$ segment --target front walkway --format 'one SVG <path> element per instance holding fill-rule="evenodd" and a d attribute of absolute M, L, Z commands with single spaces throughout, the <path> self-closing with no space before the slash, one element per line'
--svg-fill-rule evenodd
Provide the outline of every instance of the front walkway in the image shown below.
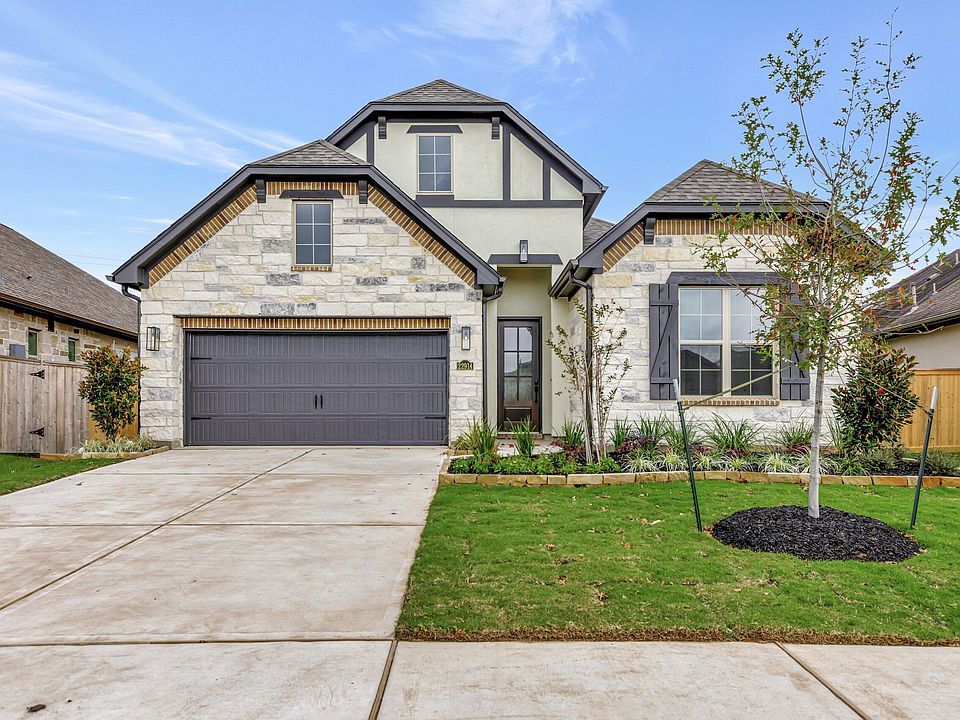
<path fill-rule="evenodd" d="M 85 473 L 0 498 L 0 718 L 359 718 L 451 718 L 581 718 L 948 717 L 960 706 L 960 685 L 953 680 L 960 649 L 875 648 L 675 643 L 397 643 L 392 640 L 409 568 L 434 488 L 442 451 L 435 448 L 198 448 L 170 452 Z"/>

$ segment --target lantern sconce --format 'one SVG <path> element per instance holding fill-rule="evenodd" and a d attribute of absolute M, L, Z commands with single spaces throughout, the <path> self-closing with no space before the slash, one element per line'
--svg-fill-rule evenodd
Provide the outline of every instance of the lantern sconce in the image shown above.
<path fill-rule="evenodd" d="M 528 240 L 524 239 L 519 241 L 519 263 L 527 263 L 529 258 L 528 251 Z"/>
<path fill-rule="evenodd" d="M 159 327 L 153 326 L 148 326 L 146 329 L 146 349 L 149 351 L 159 351 L 160 347 L 160 331 Z"/>
<path fill-rule="evenodd" d="M 471 347 L 471 327 L 467 326 L 463 326 L 461 329 L 461 349 L 464 351 L 469 351 Z"/>

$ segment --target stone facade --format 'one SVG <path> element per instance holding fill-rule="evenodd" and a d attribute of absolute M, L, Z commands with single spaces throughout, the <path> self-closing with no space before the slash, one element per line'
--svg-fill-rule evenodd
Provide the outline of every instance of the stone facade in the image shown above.
<path fill-rule="evenodd" d="M 698 235 L 656 235 L 653 245 L 638 244 L 606 272 L 593 276 L 595 303 L 615 302 L 624 308 L 624 320 L 628 333 L 623 347 L 631 362 L 631 368 L 622 383 L 611 414 L 611 421 L 616 418 L 635 419 L 639 416 L 654 416 L 664 413 L 669 417 L 676 417 L 675 400 L 650 400 L 649 284 L 666 283 L 671 272 L 707 270 L 694 248 L 715 241 L 714 236 Z M 800 419 L 809 419 L 812 415 L 813 382 L 811 379 L 811 400 L 797 401 L 732 399 L 728 396 L 707 406 L 701 406 L 691 411 L 693 417 L 709 418 L 713 413 L 733 419 L 748 419 L 760 425 L 770 427 Z M 840 384 L 839 377 L 829 377 L 825 395 L 825 403 L 829 414 L 831 397 L 830 388 Z M 744 259 L 730 263 L 730 270 L 758 270 Z M 582 289 L 577 295 L 583 300 Z"/>
<path fill-rule="evenodd" d="M 55 322 L 53 331 L 49 331 L 46 318 L 0 306 L 0 356 L 8 356 L 10 344 L 18 344 L 27 347 L 28 342 L 27 337 L 29 329 L 38 331 L 38 356 L 27 356 L 27 359 L 34 359 L 50 363 L 70 363 L 68 346 L 70 338 L 77 340 L 75 364 L 82 364 L 81 353 L 102 346 L 110 347 L 119 352 L 123 350 L 136 352 L 136 343 L 66 323 Z"/>
<path fill-rule="evenodd" d="M 482 394 L 481 292 L 471 287 L 372 204 L 360 204 L 357 195 L 332 200 L 333 263 L 322 270 L 295 269 L 293 258 L 293 201 L 269 195 L 264 203 L 253 202 L 180 264 L 142 292 L 141 335 L 147 326 L 160 327 L 160 351 L 142 353 L 147 370 L 142 378 L 141 431 L 152 439 L 180 444 L 183 439 L 183 332 L 179 318 L 184 316 L 257 317 L 442 317 L 450 319 L 449 434 L 455 438 L 480 411 Z M 460 350 L 460 327 L 470 325 L 474 336 L 470 351 Z M 456 370 L 457 362 L 472 361 L 473 370 Z"/>

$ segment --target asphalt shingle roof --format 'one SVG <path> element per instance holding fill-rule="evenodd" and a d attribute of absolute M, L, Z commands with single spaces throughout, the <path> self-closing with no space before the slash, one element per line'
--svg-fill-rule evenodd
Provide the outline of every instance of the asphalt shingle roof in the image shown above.
<path fill-rule="evenodd" d="M 614 225 L 614 223 L 603 219 L 593 217 L 588 220 L 583 231 L 583 249 L 585 250 L 594 243 Z"/>
<path fill-rule="evenodd" d="M 882 292 L 880 296 L 882 304 L 878 311 L 881 329 L 890 332 L 960 321 L 960 247 Z M 913 302 L 914 287 L 916 291 L 916 303 Z"/>
<path fill-rule="evenodd" d="M 650 203 L 668 203 L 703 204 L 706 198 L 714 198 L 721 203 L 739 203 L 784 202 L 789 199 L 789 193 L 783 186 L 766 181 L 756 182 L 739 174 L 733 170 L 713 161 L 705 159 L 700 161 L 679 176 L 656 191 L 646 201 Z"/>
<path fill-rule="evenodd" d="M 383 103 L 395 102 L 400 103 L 430 103 L 479 104 L 499 103 L 500 101 L 454 84 L 442 79 L 438 79 L 428 83 L 390 95 L 377 101 Z"/>
<path fill-rule="evenodd" d="M 368 165 L 364 161 L 324 140 L 320 139 L 257 161 L 253 164 L 259 166 L 267 165 L 276 166 L 299 166 L 347 167 Z"/>
<path fill-rule="evenodd" d="M 117 329 L 130 334 L 137 334 L 137 306 L 134 300 L 124 296 L 101 281 L 5 225 L 0 224 L 0 295 L 27 305 L 88 322 L 101 327 Z"/>

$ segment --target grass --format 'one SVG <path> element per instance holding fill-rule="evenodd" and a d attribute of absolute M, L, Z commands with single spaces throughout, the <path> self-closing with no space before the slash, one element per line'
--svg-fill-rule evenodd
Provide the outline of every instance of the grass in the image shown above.
<path fill-rule="evenodd" d="M 503 486 L 441 486 L 434 500 L 411 574 L 407 599 L 398 625 L 398 636 L 405 639 L 677 639 L 936 644 L 960 644 L 960 489 L 925 489 L 914 536 L 926 550 L 899 564 L 799 560 L 788 555 L 743 551 L 724 546 L 705 533 L 696 532 L 689 489 L 685 482 L 576 488 L 519 488 Z M 699 482 L 703 522 L 707 526 L 742 508 L 807 503 L 800 486 Z M 832 486 L 821 487 L 822 504 L 882 519 L 903 532 L 908 532 L 912 488 Z"/>
<path fill-rule="evenodd" d="M 0 454 L 0 495 L 31 487 L 74 474 L 111 464 L 114 460 L 75 459 L 63 460 L 44 460 L 28 456 Z"/>

